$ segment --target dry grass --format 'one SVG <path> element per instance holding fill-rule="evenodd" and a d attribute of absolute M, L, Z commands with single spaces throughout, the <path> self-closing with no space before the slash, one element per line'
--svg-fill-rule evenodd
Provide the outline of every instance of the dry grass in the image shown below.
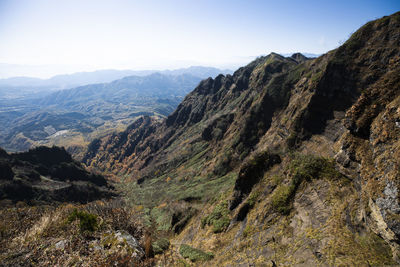
<path fill-rule="evenodd" d="M 108 201 L 110 202 L 98 201 L 84 205 L 64 204 L 57 206 L 11 206 L 0 210 L 0 232 L 1 236 L 0 245 L 0 262 L 6 266 L 27 265 L 52 266 L 151 266 L 153 262 L 151 247 L 151 239 L 149 234 L 134 211 L 130 209 L 120 200 Z M 82 231 L 78 220 L 67 220 L 76 209 L 83 214 L 91 214 L 95 218 L 97 227 L 90 231 Z M 142 255 L 133 252 L 132 248 L 128 247 L 126 241 L 122 242 L 108 238 L 118 231 L 124 231 L 138 241 L 142 251 L 147 252 Z"/>

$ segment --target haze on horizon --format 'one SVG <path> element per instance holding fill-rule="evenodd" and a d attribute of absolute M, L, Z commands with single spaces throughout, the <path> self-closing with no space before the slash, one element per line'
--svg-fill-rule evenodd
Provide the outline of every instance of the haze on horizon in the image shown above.
<path fill-rule="evenodd" d="M 140 1 L 116 0 L 112 1 L 100 0 L 62 0 L 58 1 L 44 0 L 0 0 L 0 78 L 15 76 L 29 76 L 45 78 L 58 74 L 103 69 L 161 69 L 187 67 L 193 65 L 212 66 L 222 68 L 235 68 L 248 62 L 257 56 L 274 52 L 280 53 L 303 52 L 321 54 L 335 48 L 353 32 L 366 22 L 398 11 L 400 7 L 398 0 L 336 1 L 287 1 L 228 0 L 214 1 L 210 0 L 200 1 L 168 0 Z"/>

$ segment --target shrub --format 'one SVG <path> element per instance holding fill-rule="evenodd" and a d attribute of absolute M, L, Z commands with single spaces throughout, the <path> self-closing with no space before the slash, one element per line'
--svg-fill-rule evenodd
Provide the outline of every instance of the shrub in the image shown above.
<path fill-rule="evenodd" d="M 277 186 L 281 184 L 284 179 L 284 177 L 280 175 L 274 175 L 271 177 L 272 185 Z"/>
<path fill-rule="evenodd" d="M 170 230 L 172 226 L 171 223 L 171 211 L 167 209 L 163 208 L 155 207 L 150 210 L 150 219 L 154 221 L 157 228 L 157 230 L 164 231 Z"/>
<path fill-rule="evenodd" d="M 215 233 L 219 233 L 225 231 L 229 225 L 230 221 L 229 217 L 225 217 L 225 216 L 213 222 L 213 232 Z"/>
<path fill-rule="evenodd" d="M 166 250 L 169 248 L 170 244 L 169 240 L 165 238 L 160 238 L 162 239 L 159 239 L 152 244 L 152 246 L 154 254 L 161 254 Z"/>
<path fill-rule="evenodd" d="M 342 177 L 342 176 L 335 168 L 335 164 L 333 160 L 321 157 L 317 157 L 312 155 L 296 155 L 292 161 L 289 167 L 291 171 L 294 175 L 294 183 L 298 185 L 304 180 L 310 181 L 312 179 L 324 178 L 335 179 Z"/>
<path fill-rule="evenodd" d="M 250 236 L 255 230 L 254 226 L 250 224 L 248 224 L 243 231 L 243 237 L 245 237 L 245 238 Z"/>
<path fill-rule="evenodd" d="M 214 258 L 214 256 L 212 253 L 206 252 L 203 251 L 195 248 L 190 247 L 189 245 L 183 244 L 180 246 L 179 253 L 183 256 L 181 257 L 187 258 L 193 262 L 202 261 L 206 261 L 210 260 Z"/>
<path fill-rule="evenodd" d="M 229 211 L 227 207 L 227 203 L 226 201 L 217 205 L 212 212 L 212 213 L 207 216 L 203 218 L 202 217 L 201 224 L 202 228 L 203 228 L 207 225 L 213 226 L 213 232 L 215 233 L 219 233 L 224 231 L 229 226 L 230 220 L 229 215 Z"/>
<path fill-rule="evenodd" d="M 71 223 L 77 219 L 79 219 L 79 224 L 81 232 L 83 232 L 87 231 L 92 232 L 96 230 L 98 228 L 97 217 L 96 215 L 88 213 L 84 211 L 79 211 L 75 208 L 72 213 L 68 216 L 68 222 Z"/>

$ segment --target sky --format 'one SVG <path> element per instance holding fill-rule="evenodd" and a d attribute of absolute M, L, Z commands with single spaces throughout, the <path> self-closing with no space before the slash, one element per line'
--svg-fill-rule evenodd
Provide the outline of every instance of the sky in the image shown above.
<path fill-rule="evenodd" d="M 304 52 L 321 54 L 337 47 L 366 22 L 400 10 L 400 0 L 338 0 L 334 1 L 320 0 L 278 0 L 271 1 L 243 0 L 96 0 L 0 0 L 0 78 L 12 76 L 34 76 L 44 78 L 57 74 L 100 69 L 169 69 L 199 65 L 233 69 L 247 63 L 256 57 L 274 52 L 281 53 Z"/>

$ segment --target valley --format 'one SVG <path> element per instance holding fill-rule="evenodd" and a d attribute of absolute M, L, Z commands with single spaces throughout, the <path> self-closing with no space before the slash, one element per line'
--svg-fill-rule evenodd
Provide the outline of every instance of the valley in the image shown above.
<path fill-rule="evenodd" d="M 340 46 L 316 58 L 309 58 L 300 53 L 284 56 L 274 53 L 259 57 L 232 73 L 203 77 L 182 73 L 170 74 L 156 73 L 143 76 L 130 76 L 107 83 L 87 85 L 71 89 L 58 91 L 37 99 L 30 105 L 22 99 L 15 102 L 3 102 L 0 120 L 6 127 L 2 129 L 0 146 L 10 149 L 28 148 L 34 145 L 60 145 L 68 148 L 38 146 L 26 152 L 10 153 L 0 149 L 0 237 L 0 266 L 58 265 L 63 266 L 393 266 L 400 264 L 400 33 L 400 12 L 365 23 Z M 18 194 L 26 189 L 30 194 Z"/>
<path fill-rule="evenodd" d="M 16 96 L 10 99 L 0 98 L 0 121 L 4 126 L 0 131 L 0 146 L 10 151 L 24 151 L 35 146 L 45 145 L 49 146 L 56 145 L 65 147 L 78 158 L 87 144 L 95 138 L 101 137 L 114 131 L 122 131 L 141 115 L 154 116 L 160 118 L 169 115 L 189 91 L 194 87 L 207 75 L 215 75 L 219 73 L 218 69 L 202 67 L 193 67 L 189 68 L 163 72 L 168 74 L 154 73 L 142 76 L 129 76 L 109 83 L 93 84 L 48 93 L 42 96 L 36 94 L 24 97 Z"/>

